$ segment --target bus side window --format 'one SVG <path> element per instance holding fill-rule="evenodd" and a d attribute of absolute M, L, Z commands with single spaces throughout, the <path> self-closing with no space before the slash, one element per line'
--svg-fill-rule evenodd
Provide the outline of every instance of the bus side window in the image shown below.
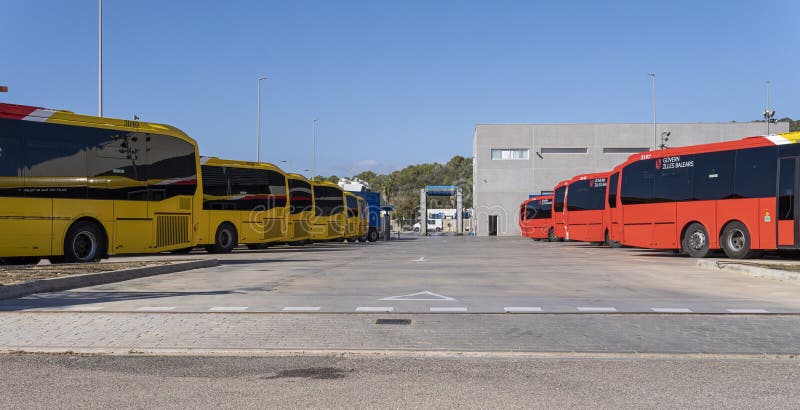
<path fill-rule="evenodd" d="M 619 173 L 614 173 L 609 179 L 608 194 L 607 203 L 610 208 L 616 208 L 617 204 L 617 192 L 619 176 Z"/>
<path fill-rule="evenodd" d="M 22 194 L 19 190 L 22 184 L 21 178 L 22 174 L 21 163 L 21 137 L 10 132 L 6 132 L 6 128 L 0 122 L 0 196 L 17 196 Z M 9 122 L 11 121 L 0 120 L 4 122 Z"/>
<path fill-rule="evenodd" d="M 736 163 L 735 186 L 734 190 L 736 198 L 746 198 L 775 197 L 778 147 L 773 146 L 771 147 L 763 147 L 738 150 L 736 154 Z"/>
<path fill-rule="evenodd" d="M 632 163 L 627 166 L 622 170 L 621 201 L 623 205 L 634 204 L 644 204 L 654 202 L 655 159 L 643 160 Z"/>
<path fill-rule="evenodd" d="M 694 163 L 695 167 L 694 180 L 694 199 L 699 200 L 714 200 L 734 198 L 734 187 L 735 151 L 722 151 L 718 152 L 705 153 L 696 155 Z"/>

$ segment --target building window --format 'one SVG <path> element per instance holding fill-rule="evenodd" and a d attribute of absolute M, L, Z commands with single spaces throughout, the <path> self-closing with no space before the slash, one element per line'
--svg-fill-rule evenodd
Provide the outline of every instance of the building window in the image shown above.
<path fill-rule="evenodd" d="M 491 160 L 529 160 L 529 149 L 491 149 Z"/>
<path fill-rule="evenodd" d="M 584 147 L 553 147 L 551 148 L 541 148 L 541 154 L 588 154 L 588 148 Z"/>
<path fill-rule="evenodd" d="M 649 148 L 640 148 L 634 147 L 630 148 L 624 147 L 607 147 L 603 149 L 603 154 L 632 154 L 649 151 Z"/>

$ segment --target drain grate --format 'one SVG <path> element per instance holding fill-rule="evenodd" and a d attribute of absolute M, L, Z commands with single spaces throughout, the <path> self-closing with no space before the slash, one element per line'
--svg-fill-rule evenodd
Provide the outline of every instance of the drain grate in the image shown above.
<path fill-rule="evenodd" d="M 410 325 L 412 320 L 408 319 L 388 319 L 382 318 L 376 320 L 376 324 L 383 325 Z"/>

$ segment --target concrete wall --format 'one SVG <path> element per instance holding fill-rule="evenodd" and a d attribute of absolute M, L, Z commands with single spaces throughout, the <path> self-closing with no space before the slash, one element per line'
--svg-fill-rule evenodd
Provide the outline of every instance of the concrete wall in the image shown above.
<path fill-rule="evenodd" d="M 558 182 L 582 173 L 607 171 L 625 160 L 633 153 L 649 149 L 654 146 L 653 124 L 500 124 L 494 125 L 478 124 L 475 129 L 473 141 L 474 180 L 472 193 L 477 235 L 487 235 L 489 215 L 498 215 L 498 236 L 515 236 L 520 234 L 517 222 L 519 205 L 529 194 L 552 189 Z M 665 123 L 658 125 L 657 134 L 659 141 L 662 132 L 667 131 L 671 133 L 667 145 L 672 147 L 733 140 L 766 133 L 765 123 Z M 492 148 L 526 148 L 530 150 L 529 160 L 491 160 Z M 771 125 L 771 133 L 788 132 L 788 122 Z M 551 153 L 564 148 L 586 148 L 586 153 Z"/>

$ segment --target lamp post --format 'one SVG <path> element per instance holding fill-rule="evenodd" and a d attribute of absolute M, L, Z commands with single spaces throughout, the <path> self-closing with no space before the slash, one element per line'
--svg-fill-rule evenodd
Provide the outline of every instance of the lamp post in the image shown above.
<path fill-rule="evenodd" d="M 257 162 L 260 162 L 260 157 L 261 135 L 261 81 L 268 78 L 263 76 L 258 78 L 258 105 L 257 107 L 258 111 L 257 134 Z"/>
<path fill-rule="evenodd" d="M 654 150 L 658 149 L 657 127 L 656 112 L 656 73 L 647 73 L 652 79 L 652 95 L 653 117 L 653 126 Z"/>
<path fill-rule="evenodd" d="M 101 117 L 103 116 L 103 75 L 102 52 L 102 7 L 103 1 L 99 0 L 98 13 L 99 17 L 98 24 L 98 116 Z"/>
<path fill-rule="evenodd" d="M 313 119 L 312 138 L 312 159 L 311 176 L 312 181 L 316 175 L 316 148 L 317 126 L 318 120 L 316 117 Z"/>
<path fill-rule="evenodd" d="M 767 135 L 770 135 L 770 123 L 774 121 L 773 118 L 775 114 L 775 111 L 770 109 L 770 89 L 771 81 L 767 80 L 766 83 L 767 103 L 767 107 L 763 114 L 766 121 L 767 129 Z"/>

